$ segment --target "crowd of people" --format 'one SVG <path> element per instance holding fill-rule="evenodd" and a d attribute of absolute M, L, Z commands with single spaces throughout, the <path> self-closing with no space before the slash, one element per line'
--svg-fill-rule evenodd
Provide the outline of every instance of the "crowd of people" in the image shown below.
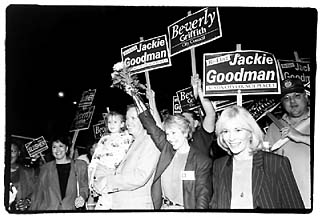
<path fill-rule="evenodd" d="M 283 126 L 271 124 L 265 135 L 251 114 L 243 107 L 234 105 L 226 108 L 218 115 L 209 99 L 203 96 L 200 78 L 196 75 L 191 78 L 194 95 L 200 102 L 205 115 L 199 120 L 192 111 L 185 111 L 180 114 L 161 116 L 157 109 L 154 90 L 147 89 L 146 93 L 148 104 L 142 100 L 140 96 L 129 87 L 124 91 L 131 96 L 134 104 L 128 106 L 125 116 L 111 111 L 105 119 L 108 133 L 90 145 L 87 154 L 77 157 L 69 155 L 71 145 L 70 138 L 63 135 L 53 137 L 50 143 L 53 160 L 41 165 L 39 172 L 23 167 L 18 160 L 20 150 L 18 145 L 11 143 L 11 161 L 9 199 L 7 207 L 10 212 L 23 211 L 105 210 L 191 210 L 203 209 L 207 210 L 228 209 L 312 209 L 310 146 L 310 117 L 309 100 L 302 83 L 299 79 L 285 79 L 281 85 L 281 99 L 284 115 L 279 121 Z M 266 142 L 270 145 L 266 150 Z"/>

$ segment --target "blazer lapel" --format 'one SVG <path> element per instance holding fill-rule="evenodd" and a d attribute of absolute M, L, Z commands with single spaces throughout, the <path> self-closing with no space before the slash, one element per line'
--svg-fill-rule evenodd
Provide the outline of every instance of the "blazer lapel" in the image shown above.
<path fill-rule="evenodd" d="M 219 204 L 224 202 L 228 205 L 221 205 L 223 209 L 224 208 L 229 208 L 231 207 L 231 203 L 232 181 L 233 161 L 233 159 L 231 155 L 230 157 L 226 159 L 226 161 L 223 165 L 221 170 L 222 174 L 221 176 L 222 180 L 222 190 L 218 191 L 221 192 L 221 196 L 222 202 L 219 202 Z"/>
<path fill-rule="evenodd" d="M 254 154 L 253 158 L 252 177 L 252 185 L 253 199 L 254 209 L 256 206 L 257 198 L 261 189 L 263 181 L 265 180 L 265 176 L 263 168 L 263 161 L 264 161 L 263 157 L 262 152 L 257 152 L 259 153 Z"/>

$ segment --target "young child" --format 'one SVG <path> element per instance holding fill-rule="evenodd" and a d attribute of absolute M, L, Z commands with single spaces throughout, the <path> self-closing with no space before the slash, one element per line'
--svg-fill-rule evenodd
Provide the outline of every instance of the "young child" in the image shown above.
<path fill-rule="evenodd" d="M 91 163 L 89 165 L 89 186 L 92 193 L 99 196 L 95 209 L 110 209 L 112 204 L 112 200 L 111 195 L 104 191 L 102 193 L 98 193 L 93 187 L 102 187 L 106 179 L 106 174 L 114 174 L 116 169 L 120 164 L 133 141 L 132 137 L 125 129 L 125 123 L 124 116 L 117 112 L 112 111 L 107 115 L 105 119 L 108 131 L 108 133 L 100 139 L 94 153 L 92 157 Z"/>

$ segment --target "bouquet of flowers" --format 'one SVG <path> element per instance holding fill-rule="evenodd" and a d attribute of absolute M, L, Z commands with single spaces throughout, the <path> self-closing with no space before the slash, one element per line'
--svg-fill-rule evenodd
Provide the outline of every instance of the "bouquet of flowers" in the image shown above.
<path fill-rule="evenodd" d="M 111 88 L 116 87 L 124 90 L 127 91 L 129 90 L 135 94 L 142 94 L 139 92 L 139 88 L 140 89 L 146 90 L 146 86 L 140 83 L 138 79 L 137 75 L 133 75 L 130 73 L 130 69 L 128 67 L 127 68 L 123 62 L 117 62 L 113 67 L 113 73 L 111 74 L 112 82 Z"/>

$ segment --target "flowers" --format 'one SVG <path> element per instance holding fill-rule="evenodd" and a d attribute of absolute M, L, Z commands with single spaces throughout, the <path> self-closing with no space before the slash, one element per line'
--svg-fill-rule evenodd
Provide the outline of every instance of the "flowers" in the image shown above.
<path fill-rule="evenodd" d="M 131 75 L 129 67 L 128 69 L 123 62 L 117 62 L 113 67 L 113 73 L 111 73 L 112 84 L 111 86 L 112 88 L 115 87 L 122 89 L 123 89 L 128 92 L 128 91 L 138 94 L 140 89 L 146 90 L 146 86 L 140 83 L 138 79 L 137 75 Z"/>

